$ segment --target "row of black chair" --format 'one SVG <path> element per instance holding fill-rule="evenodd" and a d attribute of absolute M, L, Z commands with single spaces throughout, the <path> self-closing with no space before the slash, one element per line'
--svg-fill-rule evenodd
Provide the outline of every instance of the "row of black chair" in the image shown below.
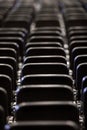
<path fill-rule="evenodd" d="M 86 79 L 87 75 L 87 58 L 86 60 L 87 54 L 87 38 L 86 40 L 87 36 L 87 10 L 84 8 L 82 7 L 85 7 L 80 5 L 83 3 L 79 2 L 79 4 L 75 7 L 65 7 L 64 10 L 64 14 L 65 22 L 67 33 L 69 49 L 70 61 L 70 69 L 72 70 L 73 74 L 72 73 L 73 78 L 75 81 L 75 85 L 77 92 L 77 100 L 81 101 L 83 103 L 81 103 L 83 114 L 84 112 L 83 116 L 85 127 L 86 130 L 87 128 L 87 113 L 86 108 L 87 110 L 86 100 L 87 94 L 86 90 L 87 84 L 86 85 L 87 81 L 86 83 L 87 77 Z M 83 2 L 84 4 L 84 1 Z"/>
<path fill-rule="evenodd" d="M 16 79 L 15 81 L 16 75 L 16 68 L 17 70 L 16 64 L 17 60 L 16 57 L 17 53 L 16 55 L 16 49 L 14 48 L 18 48 L 16 43 L 15 43 L 11 41 L 11 42 L 6 44 L 6 41 L 5 43 L 3 38 L 3 42 L 0 42 L 0 60 L 1 58 L 0 63 L 0 129 L 3 130 L 5 124 L 7 123 L 8 119 L 8 118 L 11 114 L 11 103 L 13 98 L 13 94 L 12 87 L 14 87 L 16 82 L 15 83 Z M 15 3 L 13 2 L 15 1 L 0 1 L 0 29 L 2 26 L 2 22 L 3 24 L 4 20 Z M 15 67 L 15 72 L 14 70 Z M 2 32 L 1 30 L 0 32 Z"/>
<path fill-rule="evenodd" d="M 4 0 L 6 1 L 0 1 L 0 7 L 2 18 L 2 20 L 0 16 L 0 129 L 3 130 L 6 123 L 7 124 L 11 115 L 12 117 L 13 115 L 13 110 L 14 96 L 14 92 L 17 88 L 17 81 L 18 79 L 17 74 L 19 69 L 19 65 L 18 64 L 22 61 L 23 57 L 25 41 L 28 33 L 30 30 L 24 26 L 23 25 L 21 26 L 15 24 L 19 21 L 16 19 L 20 16 L 19 22 L 20 24 L 21 25 L 22 23 L 25 24 L 26 20 L 22 20 L 24 19 L 23 14 L 24 14 L 24 10 L 23 8 L 19 9 L 21 3 L 16 1 L 10 1 Z M 33 8 L 34 7 L 29 4 L 29 9 L 27 9 L 28 13 L 28 15 L 26 12 L 26 16 L 28 20 L 28 24 L 31 21 L 32 17 L 33 17 L 31 13 L 35 12 L 34 11 Z M 10 17 L 13 21 L 13 22 L 11 21 L 10 23 Z M 31 18 L 28 17 L 32 16 Z M 25 9 L 25 4 L 24 7 Z M 15 20 L 12 19 L 14 18 Z M 30 10 L 30 13 L 29 11 Z M 18 14 L 19 12 L 19 15 Z"/>
<path fill-rule="evenodd" d="M 35 18 L 35 29 L 30 32 L 32 33 L 29 33 L 25 47 L 25 51 L 23 65 L 21 69 L 21 84 L 18 88 L 16 92 L 16 97 L 17 97 L 15 109 L 15 121 L 19 123 L 18 127 L 16 123 L 16 130 L 20 127 L 20 123 L 23 122 L 25 126 L 21 126 L 22 127 L 35 129 L 31 126 L 38 122 L 38 124 L 36 124 L 38 128 L 44 129 L 44 127 L 49 129 L 49 125 L 51 122 L 56 123 L 57 120 L 57 125 L 60 121 L 63 124 L 62 127 L 58 126 L 55 125 L 52 127 L 50 126 L 51 129 L 55 129 L 55 128 L 59 129 L 64 128 L 63 126 L 67 120 L 68 121 L 69 121 L 76 124 L 78 130 L 79 124 L 79 111 L 76 104 L 73 103 L 74 99 L 73 88 L 73 83 L 72 79 L 69 75 L 69 69 L 67 63 L 66 54 L 66 50 L 64 50 L 64 41 L 60 24 L 59 15 L 58 17 L 59 12 L 55 2 L 49 3 L 49 0 L 48 1 L 49 4 L 45 3 L 43 3 L 39 12 L 38 13 Z M 14 126 L 11 126 L 10 129 L 15 129 L 15 123 Z M 69 129 L 75 129 L 77 128 L 73 128 L 74 126 L 73 127 Z M 42 124 L 43 122 L 44 126 L 40 124 Z M 27 125 L 26 123 L 31 124 Z M 68 128 L 70 127 L 69 125 Z"/>

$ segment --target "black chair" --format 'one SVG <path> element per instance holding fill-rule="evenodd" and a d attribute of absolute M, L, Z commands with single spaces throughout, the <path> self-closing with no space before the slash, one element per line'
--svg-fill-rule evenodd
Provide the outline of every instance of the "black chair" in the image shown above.
<path fill-rule="evenodd" d="M 85 97 L 83 95 L 85 91 L 85 89 L 87 86 L 87 76 L 85 76 L 82 78 L 81 91 L 81 101 L 83 101 L 83 97 Z"/>
<path fill-rule="evenodd" d="M 7 30 L 3 31 L 5 30 L 0 30 L 0 37 L 10 37 L 8 36 L 13 37 L 21 37 L 25 39 L 26 35 L 24 32 L 20 31 L 16 30 L 18 31 L 14 30 Z"/>
<path fill-rule="evenodd" d="M 81 16 L 75 16 L 77 17 L 73 16 L 69 17 L 66 19 L 66 25 L 67 27 L 80 26 L 87 26 L 86 22 L 87 24 L 87 17 L 83 15 L 83 16 L 82 18 L 82 14 Z"/>
<path fill-rule="evenodd" d="M 55 84 L 57 85 L 29 85 L 21 86 L 18 90 L 17 88 L 16 94 L 17 92 L 17 104 L 25 102 L 30 102 L 35 101 L 33 102 L 38 101 L 74 101 L 74 97 L 72 88 L 70 86 L 64 85 L 59 85 Z"/>
<path fill-rule="evenodd" d="M 61 74 L 40 74 L 36 75 L 37 74 L 33 75 L 27 75 L 22 77 L 21 80 L 21 85 L 33 85 L 38 84 L 36 85 L 41 84 L 43 85 L 44 84 L 56 84 L 67 85 L 72 87 L 73 86 L 73 82 L 71 77 L 69 75 Z"/>
<path fill-rule="evenodd" d="M 29 41 L 27 42 L 58 42 L 63 46 L 64 45 L 64 41 L 62 37 L 60 36 L 33 36 L 27 40 Z"/>
<path fill-rule="evenodd" d="M 24 121 L 20 122 L 22 121 L 18 122 L 16 122 L 9 125 L 5 125 L 5 130 L 16 130 L 23 129 L 21 130 L 29 129 L 36 130 L 34 129 L 43 130 L 45 129 L 46 130 L 57 130 L 55 129 L 60 130 L 66 130 L 64 129 L 69 130 L 79 130 L 79 125 L 72 121 L 26 121 L 28 122 Z"/>
<path fill-rule="evenodd" d="M 76 30 L 82 31 L 80 30 L 84 31 L 87 30 L 87 26 L 76 26 L 68 28 L 68 33 L 71 31 L 78 31 Z"/>
<path fill-rule="evenodd" d="M 8 112 L 9 108 L 8 103 L 8 95 L 6 90 L 1 86 L 0 87 L 0 106 L 2 106 L 4 110 L 5 116 L 6 119 L 9 115 Z"/>
<path fill-rule="evenodd" d="M 73 32 L 73 30 L 69 32 L 68 35 L 69 38 L 73 36 L 82 36 L 87 35 L 87 30 L 74 30 Z"/>
<path fill-rule="evenodd" d="M 26 42 L 25 49 L 26 50 L 31 47 L 62 47 L 62 45 L 58 42 L 52 42 L 54 43 L 50 42 L 32 42 L 30 43 L 29 41 L 27 44 Z"/>
<path fill-rule="evenodd" d="M 75 57 L 74 62 L 73 73 L 73 77 L 75 80 L 76 76 L 76 71 L 77 67 L 79 64 L 87 62 L 87 55 L 86 55 L 82 54 L 84 55 L 79 55 Z"/>
<path fill-rule="evenodd" d="M 68 102 L 63 101 L 65 102 L 61 101 L 48 101 L 44 102 L 36 102 L 26 103 L 22 103 L 16 106 L 16 121 L 41 121 L 39 120 L 44 121 L 60 121 L 58 120 L 67 121 L 73 121 L 78 124 L 79 124 L 79 111 L 76 105 L 77 104 L 75 104 L 70 101 L 71 102 L 66 101 Z"/>
<path fill-rule="evenodd" d="M 23 64 L 32 63 L 44 63 L 42 62 L 47 63 L 47 62 L 50 63 L 48 62 L 55 63 L 62 63 L 67 64 L 66 58 L 63 56 L 53 55 L 49 55 L 45 56 L 46 55 L 42 56 L 29 56 L 24 58 L 24 60 Z"/>
<path fill-rule="evenodd" d="M 61 35 L 61 29 L 62 28 L 53 26 L 51 27 L 37 27 L 33 30 L 36 31 L 56 31 L 60 32 Z"/>
<path fill-rule="evenodd" d="M 87 47 L 83 46 L 84 47 L 76 47 L 72 50 L 71 54 L 70 63 L 73 69 L 74 61 L 75 57 L 79 55 L 82 55 L 87 54 Z"/>
<path fill-rule="evenodd" d="M 15 50 L 11 48 L 6 47 L 4 48 L 0 48 L 0 56 L 9 56 L 15 58 L 16 61 L 18 61 L 17 56 L 17 54 Z"/>
<path fill-rule="evenodd" d="M 24 53 L 24 45 L 25 43 L 23 38 L 19 37 L 0 37 L 0 42 L 16 42 L 19 46 L 19 55 L 22 57 Z"/>
<path fill-rule="evenodd" d="M 17 60 L 19 56 L 19 45 L 15 42 L 0 42 L 0 48 L 10 48 L 15 50 L 17 55 Z"/>
<path fill-rule="evenodd" d="M 58 31 L 36 31 L 34 32 L 35 31 L 31 32 L 29 36 L 27 37 L 30 38 L 33 36 L 61 36 L 60 32 Z"/>
<path fill-rule="evenodd" d="M 80 15 L 84 13 L 85 15 L 85 12 L 83 8 L 82 9 L 81 4 L 80 6 L 79 4 L 76 8 L 76 4 L 77 3 L 73 2 L 73 3 L 71 2 L 71 7 L 69 4 L 69 8 L 66 8 L 65 6 L 64 10 L 64 14 L 65 16 L 69 15 L 73 15 L 72 16 L 79 14 L 77 15 L 81 14 Z M 79 3 L 80 2 L 77 2 L 78 5 Z M 73 7 L 73 4 L 74 3 L 75 4 Z M 68 18 L 67 17 L 67 19 L 68 19 Z"/>
<path fill-rule="evenodd" d="M 17 73 L 18 67 L 17 62 L 13 57 L 5 56 L 0 56 L 0 65 L 2 63 L 3 64 L 7 64 L 13 67 L 14 73 L 14 80 L 17 80 Z"/>
<path fill-rule="evenodd" d="M 68 65 L 66 65 L 62 63 L 52 63 L 48 62 L 50 63 L 28 63 L 23 65 L 22 70 L 22 76 L 28 75 L 31 74 L 29 75 L 36 74 L 67 74 L 68 75 L 69 74 L 69 70 L 67 66 Z"/>
<path fill-rule="evenodd" d="M 0 74 L 0 87 L 1 87 L 6 90 L 8 98 L 8 106 L 9 106 L 8 110 L 8 114 L 11 115 L 11 112 L 12 108 L 11 103 L 13 100 L 13 95 L 12 86 L 12 82 L 10 77 L 6 75 Z"/>
<path fill-rule="evenodd" d="M 87 40 L 87 36 L 85 35 L 83 36 L 74 36 L 70 37 L 69 42 L 70 43 L 73 41 L 83 40 Z"/>
<path fill-rule="evenodd" d="M 7 123 L 6 120 L 4 108 L 0 105 L 0 130 L 4 130 L 4 127 L 6 124 Z"/>
<path fill-rule="evenodd" d="M 59 27 L 60 25 L 59 21 L 57 20 L 59 19 L 54 17 L 56 16 L 52 17 L 49 17 L 49 14 L 48 17 L 45 16 L 37 18 L 35 21 L 36 25 L 36 27 L 48 27 L 52 26 L 50 27 L 54 26 L 55 28 L 55 26 Z"/>
<path fill-rule="evenodd" d="M 13 27 L 9 28 L 11 27 L 1 27 L 0 30 L 0 32 L 4 31 L 5 32 L 9 32 L 7 31 L 12 32 L 23 32 L 26 36 L 28 32 L 28 30 L 22 27 L 23 28 Z"/>
<path fill-rule="evenodd" d="M 87 75 L 87 63 L 82 63 L 78 65 L 76 71 L 76 88 L 78 92 L 78 99 L 80 99 L 81 95 L 81 89 L 82 81 L 83 77 Z"/>
<path fill-rule="evenodd" d="M 57 55 L 64 56 L 65 58 L 66 54 L 63 48 L 61 47 L 56 48 L 58 47 L 32 47 L 28 49 L 27 49 L 25 53 L 26 58 L 28 56 L 34 56 L 47 55 Z"/>
<path fill-rule="evenodd" d="M 8 64 L 0 64 L 0 74 L 4 74 L 10 77 L 12 81 L 12 89 L 15 90 L 16 86 L 16 80 L 14 75 L 14 71 L 12 66 Z"/>
<path fill-rule="evenodd" d="M 72 41 L 69 46 L 69 49 L 70 59 L 72 58 L 71 55 L 72 57 L 72 52 L 74 48 L 79 47 L 87 47 L 87 41 L 85 40 L 80 40 L 76 41 Z M 70 69 L 73 69 L 72 63 L 70 67 L 72 68 Z"/>
<path fill-rule="evenodd" d="M 83 109 L 83 113 L 84 119 L 83 117 L 84 125 L 85 129 L 87 129 L 87 88 L 86 86 L 83 90 L 83 101 L 82 99 L 83 103 L 82 101 L 83 105 L 82 107 Z"/>
<path fill-rule="evenodd" d="M 15 15 L 14 15 L 10 17 L 9 16 L 5 19 L 4 23 L 4 27 L 7 27 L 12 28 L 10 27 L 14 28 L 17 27 L 15 28 L 19 27 L 17 28 L 25 28 L 26 29 L 30 27 L 31 23 L 32 17 L 28 15 L 25 17 L 25 16 L 27 13 L 26 11 L 26 13 L 23 17 L 23 14 L 21 17 L 21 14 L 17 16 Z M 27 17 L 28 16 L 28 19 Z"/>

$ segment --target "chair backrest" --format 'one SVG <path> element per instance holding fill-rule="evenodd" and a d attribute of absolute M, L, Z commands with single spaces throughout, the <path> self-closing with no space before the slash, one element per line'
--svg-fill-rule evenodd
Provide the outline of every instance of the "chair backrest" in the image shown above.
<path fill-rule="evenodd" d="M 77 66 L 76 75 L 76 86 L 78 93 L 78 98 L 80 98 L 81 94 L 80 96 L 81 93 L 80 92 L 82 88 L 81 89 L 82 81 L 83 77 L 86 76 L 87 76 L 87 63 L 82 63 Z"/>
<path fill-rule="evenodd" d="M 75 41 L 82 40 L 87 40 L 87 35 L 83 35 L 85 36 L 74 36 L 70 37 L 69 42 L 70 43 L 75 40 Z"/>
<path fill-rule="evenodd" d="M 76 77 L 76 71 L 77 67 L 79 64 L 87 62 L 87 55 L 79 55 L 75 57 L 74 62 L 73 75 L 74 80 Z"/>
<path fill-rule="evenodd" d="M 87 35 L 87 30 L 74 30 L 70 31 L 68 36 L 70 37 L 75 36 L 80 36 L 81 35 L 82 36 Z"/>
<path fill-rule="evenodd" d="M 27 40 L 29 41 L 27 42 L 43 42 L 41 41 L 46 42 L 58 42 L 62 44 L 60 45 L 64 45 L 64 42 L 62 37 L 60 36 L 33 36 Z"/>
<path fill-rule="evenodd" d="M 87 47 L 87 40 L 79 40 L 77 41 L 73 41 L 71 42 L 69 47 L 70 57 L 73 58 L 71 56 L 73 55 L 71 54 L 73 49 L 77 47 L 84 47 L 82 46 Z M 71 69 L 73 69 L 72 63 L 71 65 Z"/>
<path fill-rule="evenodd" d="M 36 31 L 47 31 L 45 30 L 52 31 L 57 31 L 61 33 L 61 28 L 60 27 L 56 27 L 52 26 L 53 27 L 37 27 L 33 30 Z"/>
<path fill-rule="evenodd" d="M 18 90 L 17 88 L 16 94 L 17 92 L 17 104 L 24 102 L 39 101 L 74 101 L 74 97 L 72 88 L 70 86 L 64 85 L 24 85 L 26 86 L 21 86 Z"/>
<path fill-rule="evenodd" d="M 10 31 L 19 32 L 24 32 L 22 33 L 27 34 L 28 32 L 28 30 L 24 28 L 19 28 L 21 27 L 17 28 L 19 27 L 10 27 L 12 28 L 7 27 L 4 27 L 0 28 L 1 33 L 2 31 L 6 32 Z"/>
<path fill-rule="evenodd" d="M 17 55 L 17 59 L 18 59 L 19 53 L 19 45 L 15 42 L 0 42 L 0 48 L 10 48 L 15 50 Z"/>
<path fill-rule="evenodd" d="M 0 129 L 3 130 L 4 130 L 4 126 L 6 125 L 7 121 L 6 120 L 4 108 L 0 105 Z"/>
<path fill-rule="evenodd" d="M 87 26 L 74 26 L 76 27 L 72 27 L 68 28 L 68 32 L 73 31 L 81 30 L 80 31 L 82 30 L 83 31 L 87 30 Z"/>
<path fill-rule="evenodd" d="M 46 120 L 50 121 L 48 120 L 53 121 L 51 120 L 58 121 L 60 120 L 65 121 L 74 121 L 74 122 L 79 124 L 79 111 L 76 105 L 75 103 L 74 105 L 74 103 L 70 101 L 71 102 L 59 101 L 60 102 L 56 101 L 48 101 L 44 102 L 36 102 L 26 103 L 22 103 L 16 106 L 16 121 L 41 121 L 39 120 L 46 121 Z"/>
<path fill-rule="evenodd" d="M 83 101 L 83 99 L 84 91 L 87 86 L 87 75 L 82 78 L 81 91 L 81 101 Z"/>
<path fill-rule="evenodd" d="M 33 75 L 27 75 L 22 77 L 21 80 L 21 85 L 28 85 L 39 84 L 43 84 L 41 85 L 46 84 L 55 84 L 68 85 L 72 87 L 73 86 L 73 82 L 72 78 L 68 75 L 60 74 L 40 74 L 36 75 L 37 74 Z"/>
<path fill-rule="evenodd" d="M 39 18 L 36 20 L 35 19 L 36 27 L 44 27 L 48 26 L 46 27 L 53 26 L 54 24 L 54 28 L 56 25 L 58 27 L 60 25 L 58 19 L 55 19 L 55 17 L 53 18 L 54 17 L 50 18 L 49 19 L 49 14 L 47 19 L 47 17 Z"/>
<path fill-rule="evenodd" d="M 58 130 L 56 129 L 61 130 L 66 130 L 64 129 L 69 130 L 79 130 L 79 125 L 72 121 L 29 121 L 27 122 L 23 121 L 21 122 L 22 121 L 18 122 L 8 125 L 5 125 L 5 130 L 16 130 L 23 129 L 21 130 L 29 129 L 36 130 L 34 129 L 43 130 L 45 129 L 46 130 Z"/>
<path fill-rule="evenodd" d="M 12 81 L 12 89 L 14 90 L 16 87 L 16 82 L 13 68 L 11 65 L 7 64 L 2 64 L 1 62 L 0 67 L 0 74 L 4 74 L 10 77 Z"/>
<path fill-rule="evenodd" d="M 10 77 L 6 75 L 0 74 L 0 87 L 1 87 L 6 90 L 8 98 L 8 106 L 9 106 L 8 110 L 8 114 L 11 115 L 11 103 L 13 100 L 13 96 L 12 85 L 12 81 Z"/>
<path fill-rule="evenodd" d="M 87 88 L 86 86 L 83 90 L 83 97 L 82 102 L 83 104 L 82 109 L 83 107 L 83 112 L 84 120 L 83 118 L 84 122 L 85 129 L 87 129 Z"/>
<path fill-rule="evenodd" d="M 29 18 L 21 17 L 21 13 L 19 16 L 17 16 L 13 14 L 12 17 L 9 17 L 9 16 L 5 19 L 4 23 L 4 27 L 12 27 L 16 28 L 14 27 L 22 28 L 22 27 L 26 29 L 30 27 L 31 20 L 31 16 L 30 15 L 26 16 Z M 26 14 L 27 14 L 27 13 L 26 12 Z M 22 16 L 23 16 L 23 15 L 22 14 Z"/>
<path fill-rule="evenodd" d="M 74 62 L 75 57 L 79 55 L 87 54 L 87 47 L 83 46 L 84 47 L 75 47 L 72 51 L 71 55 L 71 59 L 70 63 L 72 64 L 72 68 L 73 68 Z"/>
<path fill-rule="evenodd" d="M 0 56 L 9 56 L 15 58 L 17 62 L 17 54 L 15 50 L 11 48 L 0 48 Z"/>
<path fill-rule="evenodd" d="M 5 118 L 7 118 L 7 116 L 9 116 L 8 112 L 9 108 L 8 103 L 8 95 L 6 90 L 1 86 L 0 89 L 0 106 L 2 106 L 4 110 L 5 114 Z"/>
<path fill-rule="evenodd" d="M 67 74 L 68 75 L 69 74 L 69 70 L 67 66 L 68 65 L 66 65 L 62 63 L 26 63 L 28 64 L 24 64 L 22 68 L 22 76 L 28 75 L 31 74 Z"/>
<path fill-rule="evenodd" d="M 50 56 L 50 55 L 46 56 L 31 56 L 25 57 L 23 64 L 24 62 L 24 64 L 29 63 L 40 63 L 44 62 L 45 63 L 49 62 L 53 63 L 57 62 L 55 63 L 62 63 L 67 64 L 66 58 L 63 56 L 59 56 L 55 55 L 51 56 L 53 55 Z"/>
<path fill-rule="evenodd" d="M 76 16 L 74 15 L 73 17 L 69 17 L 66 19 L 66 23 L 67 27 L 79 26 L 83 25 L 81 26 L 86 26 L 87 24 L 86 25 L 87 21 L 87 18 L 83 16 L 83 19 L 82 16 Z"/>
<path fill-rule="evenodd" d="M 3 31 L 5 30 L 0 30 L 0 37 L 6 37 L 4 36 L 8 37 L 6 36 L 10 37 L 8 36 L 15 37 L 20 37 L 25 38 L 25 36 L 26 36 L 24 32 L 20 31 L 13 30 L 9 30 Z"/>
<path fill-rule="evenodd" d="M 64 49 L 61 47 L 56 48 L 58 47 L 33 47 L 28 49 L 27 49 L 25 53 L 25 56 L 37 56 L 41 55 L 39 56 L 46 55 L 57 55 L 64 56 L 65 58 L 66 55 Z"/>
<path fill-rule="evenodd" d="M 5 56 L 0 56 L 0 65 L 2 63 L 3 64 L 7 64 L 13 67 L 15 80 L 17 80 L 17 73 L 18 67 L 17 62 L 13 57 Z"/>
<path fill-rule="evenodd" d="M 31 47 L 62 47 L 62 45 L 58 42 L 27 42 L 25 46 L 25 50 L 26 50 Z"/>
<path fill-rule="evenodd" d="M 24 49 L 24 39 L 19 37 L 0 37 L 0 42 L 16 42 L 18 44 L 19 48 L 19 55 L 22 56 L 23 56 L 24 51 L 23 47 Z"/>
<path fill-rule="evenodd" d="M 33 36 L 61 36 L 60 32 L 56 31 L 34 31 L 36 32 L 31 32 L 31 35 L 30 33 L 29 38 L 31 38 Z"/>

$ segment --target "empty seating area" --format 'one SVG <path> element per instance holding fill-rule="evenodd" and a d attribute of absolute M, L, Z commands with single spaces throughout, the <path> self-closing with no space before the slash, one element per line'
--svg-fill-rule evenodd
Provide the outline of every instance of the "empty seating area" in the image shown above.
<path fill-rule="evenodd" d="M 30 0 L 1 0 L 0 3 L 0 130 L 10 130 L 29 129 L 36 130 L 34 129 L 43 130 L 87 130 L 87 0 Z"/>

